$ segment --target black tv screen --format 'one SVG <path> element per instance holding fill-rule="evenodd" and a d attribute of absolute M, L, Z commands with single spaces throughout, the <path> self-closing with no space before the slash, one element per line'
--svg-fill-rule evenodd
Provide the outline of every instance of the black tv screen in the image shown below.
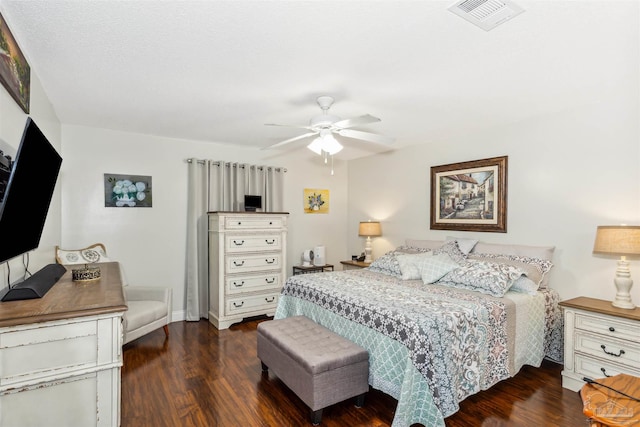
<path fill-rule="evenodd" d="M 0 263 L 8 260 L 38 247 L 62 161 L 61 157 L 40 130 L 32 119 L 28 118 L 6 187 L 4 197 L 0 205 Z"/>

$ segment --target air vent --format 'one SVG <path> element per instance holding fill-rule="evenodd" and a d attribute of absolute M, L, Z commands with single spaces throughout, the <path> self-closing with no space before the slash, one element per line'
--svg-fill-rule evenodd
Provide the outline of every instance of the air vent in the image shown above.
<path fill-rule="evenodd" d="M 487 31 L 488 31 L 525 11 L 520 7 L 507 0 L 463 0 L 457 2 L 448 8 L 448 10 Z"/>

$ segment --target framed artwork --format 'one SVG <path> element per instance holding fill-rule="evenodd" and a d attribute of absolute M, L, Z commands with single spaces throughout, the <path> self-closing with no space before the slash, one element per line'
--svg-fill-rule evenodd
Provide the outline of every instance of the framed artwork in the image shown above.
<path fill-rule="evenodd" d="M 18 103 L 25 113 L 29 114 L 30 104 L 30 67 L 17 44 L 4 19 L 0 13 L 0 81 L 5 88 L 16 102 Z"/>
<path fill-rule="evenodd" d="M 311 214 L 325 214 L 329 212 L 329 190 L 325 189 L 304 189 L 304 212 Z"/>
<path fill-rule="evenodd" d="M 104 173 L 104 180 L 105 207 L 152 207 L 152 176 L 108 174 Z"/>
<path fill-rule="evenodd" d="M 467 231 L 506 232 L 507 198 L 507 170 L 508 156 L 504 156 L 431 167 L 431 229 Z"/>

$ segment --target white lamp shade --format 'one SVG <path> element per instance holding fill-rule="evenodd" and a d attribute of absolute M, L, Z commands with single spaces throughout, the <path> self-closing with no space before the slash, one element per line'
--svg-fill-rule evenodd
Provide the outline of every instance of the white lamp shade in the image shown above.
<path fill-rule="evenodd" d="M 627 255 L 640 255 L 640 226 L 598 226 L 593 252 L 595 254 L 606 254 L 626 256 Z"/>
<path fill-rule="evenodd" d="M 359 236 L 374 237 L 381 236 L 381 227 L 380 222 L 374 221 L 367 221 L 365 222 L 360 222 L 359 227 Z"/>

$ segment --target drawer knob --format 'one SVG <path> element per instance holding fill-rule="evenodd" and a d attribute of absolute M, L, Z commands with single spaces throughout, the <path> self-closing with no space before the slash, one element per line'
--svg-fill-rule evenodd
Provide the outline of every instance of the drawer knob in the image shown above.
<path fill-rule="evenodd" d="M 244 302 L 245 301 L 241 301 L 240 303 L 233 302 L 234 307 L 238 308 L 243 306 Z"/>
<path fill-rule="evenodd" d="M 605 368 L 602 368 L 600 369 L 605 377 L 609 377 L 612 375 L 607 374 Z"/>
<path fill-rule="evenodd" d="M 275 278 L 270 278 L 272 279 L 266 278 L 265 279 L 266 283 L 271 284 L 275 282 Z"/>
<path fill-rule="evenodd" d="M 267 239 L 265 239 L 265 241 L 268 245 L 272 245 L 274 244 L 276 240 L 274 239 L 270 240 L 270 241 Z"/>
<path fill-rule="evenodd" d="M 625 354 L 625 351 L 621 349 L 620 349 L 618 354 L 613 353 L 606 350 L 606 346 L 604 344 L 600 346 L 604 352 L 605 353 L 612 356 L 619 357 L 624 354 Z"/>
<path fill-rule="evenodd" d="M 233 261 L 234 265 L 238 267 L 241 266 L 243 266 L 245 261 L 243 259 L 241 262 Z"/>
<path fill-rule="evenodd" d="M 241 225 L 242 224 L 239 220 L 237 224 L 237 225 Z"/>
<path fill-rule="evenodd" d="M 245 241 L 244 240 L 238 241 L 234 240 L 233 243 L 237 246 L 241 246 L 243 245 Z"/>
<path fill-rule="evenodd" d="M 271 264 L 275 263 L 275 258 L 271 259 L 272 260 L 265 259 L 265 261 L 267 264 Z"/>
<path fill-rule="evenodd" d="M 274 223 L 271 221 L 270 220 L 269 225 L 272 225 Z"/>
<path fill-rule="evenodd" d="M 610 332 L 615 332 L 615 328 L 614 327 L 610 327 L 608 328 Z"/>
<path fill-rule="evenodd" d="M 234 281 L 234 283 L 233 281 L 234 286 L 238 287 L 242 287 L 243 286 L 245 282 L 243 281 L 239 283 Z"/>
<path fill-rule="evenodd" d="M 274 302 L 275 298 L 276 297 L 272 297 L 268 298 L 265 298 L 265 300 L 267 303 L 271 303 Z"/>

